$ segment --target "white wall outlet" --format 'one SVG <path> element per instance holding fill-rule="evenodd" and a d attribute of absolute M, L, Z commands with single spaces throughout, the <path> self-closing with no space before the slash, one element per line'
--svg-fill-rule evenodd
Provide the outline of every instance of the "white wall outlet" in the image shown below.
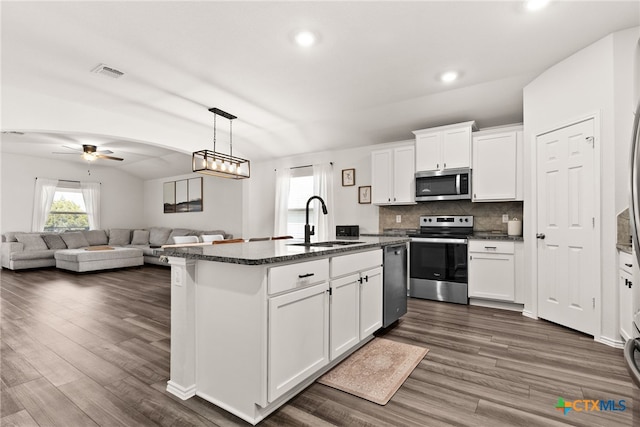
<path fill-rule="evenodd" d="M 401 215 L 396 215 L 396 223 L 401 223 Z"/>
<path fill-rule="evenodd" d="M 503 214 L 502 217 L 502 223 L 508 223 L 509 219 L 509 215 L 507 214 Z"/>

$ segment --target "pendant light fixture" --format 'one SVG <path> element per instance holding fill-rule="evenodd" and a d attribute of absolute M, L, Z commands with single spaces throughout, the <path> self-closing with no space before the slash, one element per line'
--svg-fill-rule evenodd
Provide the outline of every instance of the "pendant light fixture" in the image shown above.
<path fill-rule="evenodd" d="M 233 156 L 232 149 L 232 120 L 236 119 L 237 117 L 217 108 L 212 108 L 208 110 L 214 114 L 214 126 L 213 151 L 209 150 L 201 150 L 192 153 L 192 170 L 199 173 L 226 178 L 239 179 L 250 177 L 250 161 L 245 159 Z M 221 116 L 229 120 L 229 155 L 216 151 L 216 146 L 217 116 Z"/>

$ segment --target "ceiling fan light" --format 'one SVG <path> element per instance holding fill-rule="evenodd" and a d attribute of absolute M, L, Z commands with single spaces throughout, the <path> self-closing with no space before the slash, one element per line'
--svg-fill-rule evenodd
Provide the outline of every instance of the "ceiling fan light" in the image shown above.
<path fill-rule="evenodd" d="M 526 0 L 525 2 L 525 6 L 527 10 L 532 11 L 537 11 L 542 9 L 547 6 L 550 1 L 551 0 Z"/>

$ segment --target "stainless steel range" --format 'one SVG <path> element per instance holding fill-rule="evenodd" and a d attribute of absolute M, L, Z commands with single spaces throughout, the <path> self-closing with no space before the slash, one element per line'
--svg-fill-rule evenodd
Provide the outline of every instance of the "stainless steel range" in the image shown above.
<path fill-rule="evenodd" d="M 412 297 L 464 304 L 468 304 L 467 282 L 467 238 L 473 231 L 473 216 L 420 216 L 420 233 L 411 235 L 410 252 L 410 290 L 409 295 Z"/>

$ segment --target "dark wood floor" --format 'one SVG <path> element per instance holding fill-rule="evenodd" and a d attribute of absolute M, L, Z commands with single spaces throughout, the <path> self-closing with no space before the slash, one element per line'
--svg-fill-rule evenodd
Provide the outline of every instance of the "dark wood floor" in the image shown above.
<path fill-rule="evenodd" d="M 183 402 L 164 391 L 169 373 L 169 268 L 146 266 L 142 268 L 87 274 L 73 274 L 54 269 L 17 272 L 2 270 L 1 373 L 1 426 L 42 426 L 214 426 L 247 425 L 243 421 L 196 397 Z M 262 422 L 266 425 L 380 425 L 411 426 L 466 425 L 470 426 L 633 425 L 632 408 L 634 395 L 638 395 L 627 374 L 621 351 L 594 342 L 592 338 L 544 321 L 531 320 L 513 312 L 411 299 L 409 312 L 395 328 L 383 332 L 384 337 L 430 348 L 429 353 L 386 406 L 380 406 L 316 383 Z M 566 400 L 626 400 L 626 411 L 570 412 L 566 415 L 554 408 L 560 396 Z"/>

